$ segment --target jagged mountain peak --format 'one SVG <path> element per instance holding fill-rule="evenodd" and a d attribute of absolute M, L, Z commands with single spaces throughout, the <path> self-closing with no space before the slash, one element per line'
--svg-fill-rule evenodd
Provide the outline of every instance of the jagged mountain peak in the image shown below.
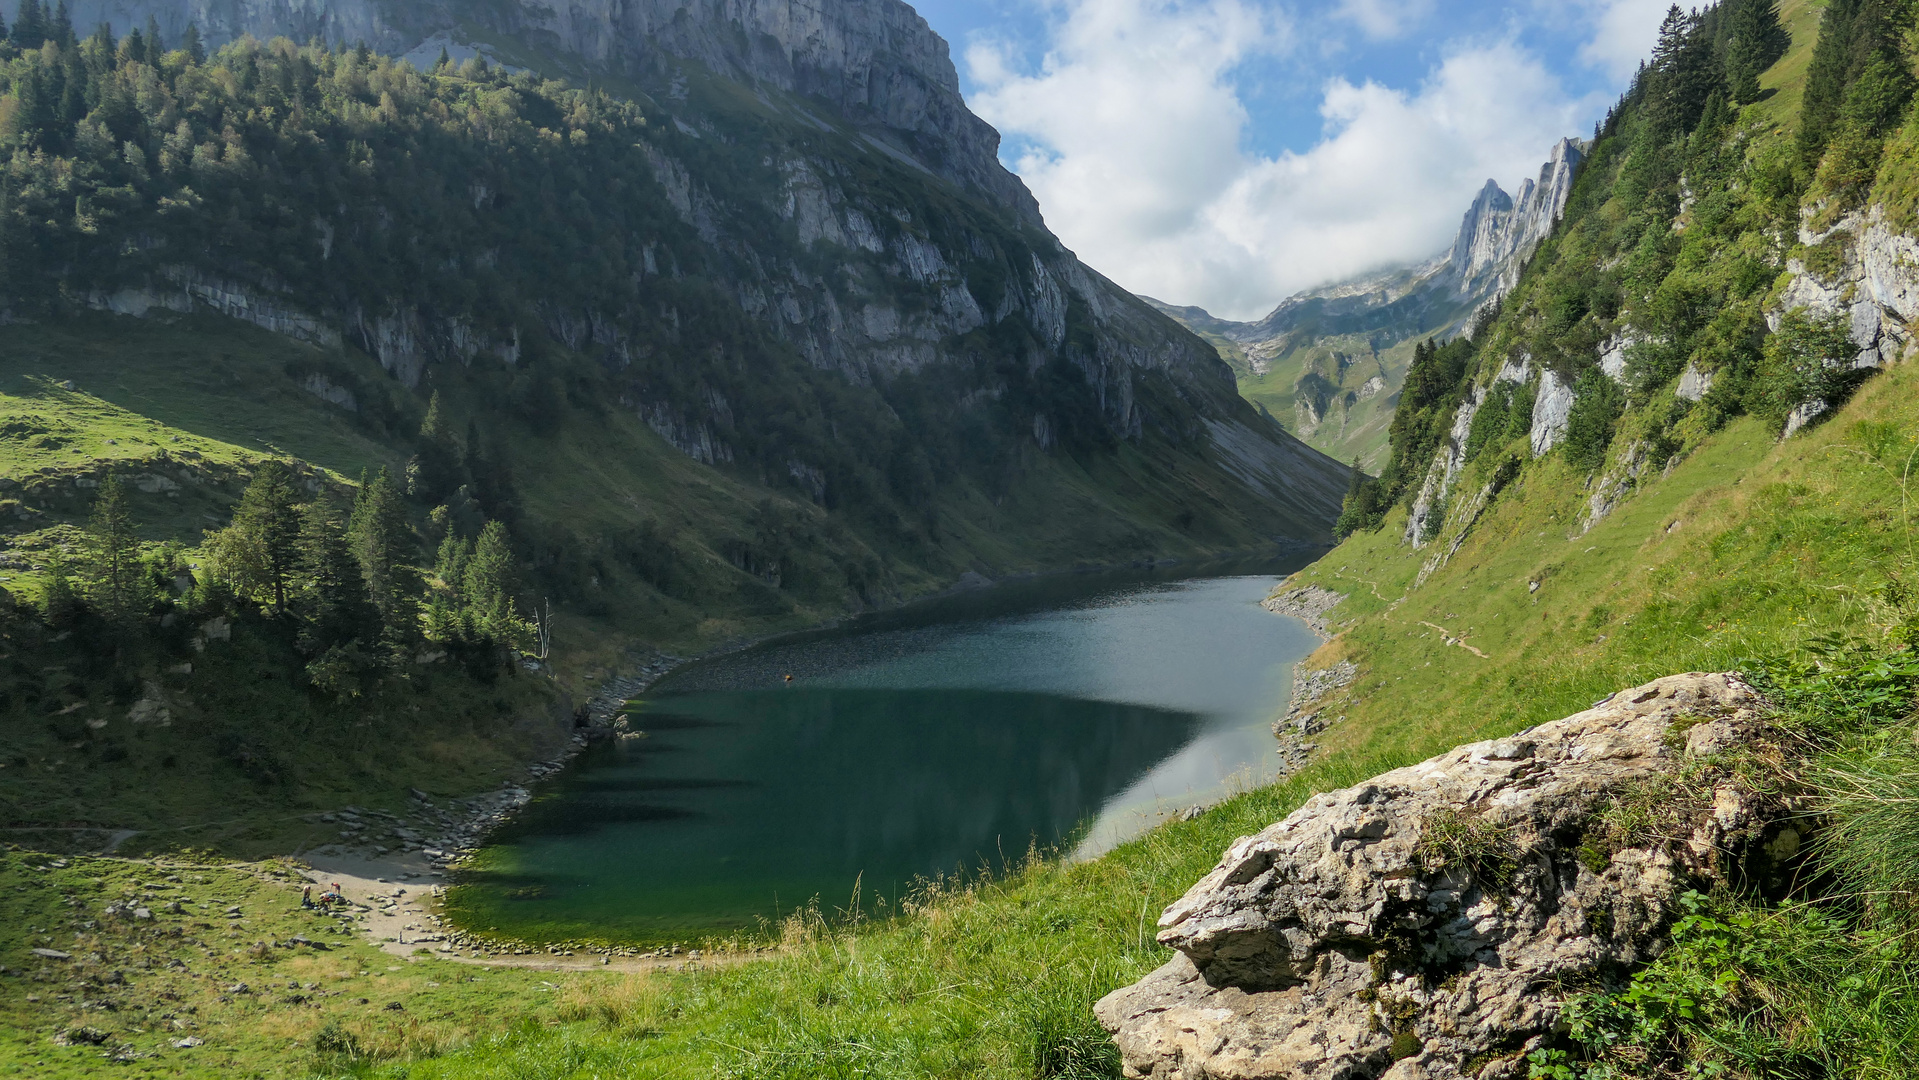
<path fill-rule="evenodd" d="M 1578 167 L 1584 158 L 1585 143 L 1569 137 L 1555 144 L 1537 179 L 1523 180 L 1515 197 L 1507 194 L 1495 181 L 1489 178 L 1462 219 L 1460 231 L 1443 260 L 1448 276 L 1436 282 L 1462 297 L 1488 294 L 1478 298 L 1482 304 L 1510 290 L 1516 284 L 1520 267 L 1563 212 Z"/>
<path fill-rule="evenodd" d="M 1372 271 L 1302 291 L 1280 301 L 1268 315 L 1252 323 L 1221 320 L 1200 309 L 1148 300 L 1166 314 L 1212 339 L 1239 373 L 1242 392 L 1271 411 L 1287 428 L 1319 449 L 1342 458 L 1371 464 L 1386 446 L 1387 422 L 1415 340 L 1466 332 L 1475 313 L 1513 288 L 1527 259 L 1560 219 L 1588 145 L 1570 136 L 1555 143 L 1536 178 L 1526 178 L 1513 194 L 1489 178 L 1464 213 L 1452 244 L 1444 251 L 1420 263 Z"/>

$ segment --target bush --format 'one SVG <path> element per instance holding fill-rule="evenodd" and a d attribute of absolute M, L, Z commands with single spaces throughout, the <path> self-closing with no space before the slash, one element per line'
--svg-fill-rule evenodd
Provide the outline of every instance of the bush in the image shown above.
<path fill-rule="evenodd" d="M 1616 422 L 1623 412 L 1625 401 L 1623 392 L 1611 378 L 1597 368 L 1592 368 L 1575 383 L 1575 399 L 1569 413 L 1564 445 L 1567 458 L 1578 471 L 1588 474 L 1595 472 L 1604 463 L 1607 451 L 1612 441 Z"/>
<path fill-rule="evenodd" d="M 1765 419 L 1776 433 L 1784 430 L 1792 413 L 1802 406 L 1811 406 L 1816 411 L 1828 411 L 1842 404 L 1868 372 L 1852 370 L 1851 364 L 1860 350 L 1851 340 L 1849 323 L 1842 313 L 1814 317 L 1801 308 L 1785 314 L 1777 331 L 1767 342 L 1747 395 L 1746 410 Z"/>

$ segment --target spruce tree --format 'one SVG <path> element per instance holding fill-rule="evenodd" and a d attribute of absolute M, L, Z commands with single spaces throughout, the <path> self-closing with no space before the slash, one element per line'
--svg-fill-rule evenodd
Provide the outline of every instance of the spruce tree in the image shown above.
<path fill-rule="evenodd" d="M 418 452 L 408 462 L 406 474 L 408 493 L 416 497 L 433 501 L 441 500 L 462 484 L 461 467 L 462 452 L 442 411 L 440 395 L 436 390 L 430 397 L 428 410 L 420 428 Z"/>
<path fill-rule="evenodd" d="M 286 611 L 290 582 L 298 566 L 301 526 L 298 490 L 291 470 L 283 462 L 269 461 L 262 465 L 244 493 L 234 518 L 234 526 L 258 560 L 256 585 L 270 594 L 276 611 Z"/>
<path fill-rule="evenodd" d="M 145 40 L 150 62 L 157 64 L 166 53 L 164 43 L 156 16 L 149 14 L 145 31 Z"/>
<path fill-rule="evenodd" d="M 152 596 L 124 485 L 117 476 L 110 475 L 102 484 L 87 527 L 89 542 L 83 578 L 87 599 L 110 623 L 123 628 L 134 626 L 150 611 Z"/>
<path fill-rule="evenodd" d="M 434 572 L 435 583 L 430 592 L 424 619 L 424 635 L 432 640 L 450 643 L 463 643 L 475 635 L 463 602 L 466 569 L 472 554 L 472 542 L 449 532 L 438 548 Z"/>
<path fill-rule="evenodd" d="M 307 655 L 317 655 L 378 634 L 378 618 L 342 522 L 329 500 L 320 497 L 305 507 L 298 539 L 297 598 L 294 606 L 301 619 L 300 644 Z"/>
<path fill-rule="evenodd" d="M 1734 103 L 1743 105 L 1757 101 L 1760 93 L 1758 77 L 1781 58 L 1790 47 L 1790 34 L 1779 19 L 1778 0 L 1739 0 L 1727 16 L 1725 62 L 1726 76 Z"/>
<path fill-rule="evenodd" d="M 1816 166 L 1837 121 L 1845 96 L 1852 24 L 1863 0 L 1831 0 L 1822 14 L 1818 38 L 1808 67 L 1801 107 L 1801 125 L 1797 140 L 1797 150 L 1801 165 L 1808 173 Z"/>
<path fill-rule="evenodd" d="M 411 539 L 401 495 L 384 467 L 371 481 L 363 479 L 350 517 L 349 538 L 372 603 L 378 611 L 387 639 L 399 642 L 414 631 L 414 606 L 408 562 L 411 554 Z"/>
<path fill-rule="evenodd" d="M 181 49 L 186 52 L 195 65 L 205 64 L 206 52 L 197 28 L 197 24 L 189 22 L 183 33 L 181 43 Z"/>
<path fill-rule="evenodd" d="M 503 524 L 494 520 L 485 526 L 464 569 L 463 599 L 470 623 L 482 637 L 502 646 L 517 646 L 524 642 L 526 626 L 517 611 L 515 596 L 515 570 L 510 540 Z"/>
<path fill-rule="evenodd" d="M 46 37 L 54 42 L 63 49 L 73 49 L 78 41 L 71 22 L 67 0 L 59 0 L 47 22 Z"/>
<path fill-rule="evenodd" d="M 1721 70 L 1713 51 L 1711 36 L 1698 13 L 1683 12 L 1676 4 L 1671 6 L 1661 25 L 1646 87 L 1653 136 L 1661 141 L 1690 133 L 1709 99 L 1721 84 Z"/>
<path fill-rule="evenodd" d="M 38 0 L 22 0 L 8 41 L 22 51 L 40 48 L 46 39 L 46 25 L 45 16 Z"/>

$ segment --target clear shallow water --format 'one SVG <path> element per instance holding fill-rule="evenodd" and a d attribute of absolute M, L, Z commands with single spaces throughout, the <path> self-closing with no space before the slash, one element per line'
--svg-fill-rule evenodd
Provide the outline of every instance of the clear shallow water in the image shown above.
<path fill-rule="evenodd" d="M 524 816 L 498 837 L 451 903 L 460 923 L 538 938 L 584 936 L 677 942 L 754 926 L 816 898 L 830 909 L 897 896 L 917 877 L 1003 865 L 1035 843 L 1093 855 L 1187 806 L 1271 778 L 1278 762 L 1269 726 L 1286 695 L 1291 664 L 1318 644 L 1304 625 L 1260 610 L 1275 574 L 1185 580 L 1073 581 L 996 588 L 834 631 L 805 635 L 691 666 L 649 694 L 634 715 L 649 737 L 597 749 L 541 791 Z"/>

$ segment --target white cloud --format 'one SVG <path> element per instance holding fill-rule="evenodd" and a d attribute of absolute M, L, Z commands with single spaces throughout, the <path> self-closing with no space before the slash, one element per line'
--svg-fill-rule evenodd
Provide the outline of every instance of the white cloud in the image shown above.
<path fill-rule="evenodd" d="M 1473 195 L 1489 176 L 1507 187 L 1538 169 L 1556 138 L 1573 133 L 1593 104 L 1572 101 L 1536 58 L 1508 42 L 1454 49 L 1413 92 L 1334 78 L 1323 90 L 1324 138 L 1306 151 L 1262 159 L 1241 150 L 1247 115 L 1232 82 L 1233 69 L 1256 50 L 1280 50 L 1286 30 L 1239 0 L 1181 4 L 1166 0 L 1068 0 L 1048 54 L 1036 74 L 1015 72 L 1003 50 L 981 45 L 968 54 L 976 112 L 1031 148 L 1014 162 L 1058 235 L 1092 265 L 1129 288 L 1177 303 L 1198 303 L 1225 317 L 1256 318 L 1294 291 L 1362 271 L 1430 256 L 1445 248 Z"/>
<path fill-rule="evenodd" d="M 969 73 L 982 91 L 972 100 L 974 110 L 1005 132 L 1029 143 L 1016 168 L 1038 194 L 1056 232 L 1091 235 L 1114 225 L 1144 236 L 1168 236 L 1192 227 L 1199 209 L 1229 185 L 1240 168 L 1238 143 L 1248 116 L 1225 76 L 1245 55 L 1280 45 L 1283 31 L 1257 9 L 1233 0 L 1177 8 L 1160 0 L 1083 0 L 1071 8 L 1037 74 L 1022 75 L 1010 68 L 1006 51 L 992 42 L 977 42 L 968 52 Z"/>
<path fill-rule="evenodd" d="M 1592 27 L 1592 37 L 1579 48 L 1579 59 L 1601 69 L 1622 82 L 1633 74 L 1640 62 L 1650 56 L 1659 27 L 1673 0 L 1575 0 Z"/>
<path fill-rule="evenodd" d="M 1410 31 L 1414 25 L 1433 10 L 1433 0 L 1341 0 L 1337 13 L 1353 22 L 1368 36 L 1375 39 L 1397 38 Z"/>

